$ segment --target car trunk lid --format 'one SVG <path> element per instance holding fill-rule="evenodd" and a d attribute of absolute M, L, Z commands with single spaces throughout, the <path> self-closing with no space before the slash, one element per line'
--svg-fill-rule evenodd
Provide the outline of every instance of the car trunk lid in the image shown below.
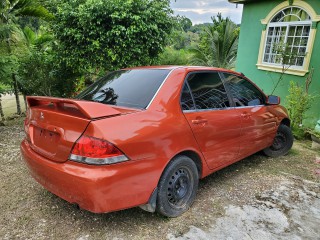
<path fill-rule="evenodd" d="M 27 97 L 28 106 L 29 106 L 25 123 L 25 127 L 26 137 L 31 147 L 34 151 L 50 160 L 58 162 L 63 162 L 67 161 L 73 145 L 85 130 L 89 123 L 94 120 L 118 116 L 122 114 L 127 114 L 134 111 L 127 111 L 123 110 L 119 111 L 111 106 L 99 103 L 80 100 L 46 97 Z"/>

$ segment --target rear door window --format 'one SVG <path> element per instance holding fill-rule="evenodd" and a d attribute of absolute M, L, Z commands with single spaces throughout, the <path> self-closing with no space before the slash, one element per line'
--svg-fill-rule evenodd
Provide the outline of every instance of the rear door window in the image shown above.
<path fill-rule="evenodd" d="M 211 71 L 209 72 L 198 72 L 190 73 L 187 77 L 187 82 L 191 90 L 194 100 L 196 109 L 204 110 L 209 109 L 222 109 L 230 107 L 229 99 L 222 81 L 218 73 Z"/>
<path fill-rule="evenodd" d="M 169 73 L 171 71 L 167 69 L 135 69 L 133 70 L 122 70 L 111 72 L 94 83 L 78 95 L 76 98 L 85 100 L 98 102 L 106 104 L 126 107 L 143 109 L 146 108 Z"/>

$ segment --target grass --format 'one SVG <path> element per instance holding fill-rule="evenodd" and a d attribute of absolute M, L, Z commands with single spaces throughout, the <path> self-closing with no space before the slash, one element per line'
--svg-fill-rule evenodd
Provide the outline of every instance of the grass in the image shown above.
<path fill-rule="evenodd" d="M 4 114 L 6 118 L 11 116 L 17 113 L 17 111 L 15 95 L 7 94 L 3 96 L 2 97 L 2 105 L 4 113 Z M 25 106 L 23 96 L 19 96 L 22 113 L 23 112 L 25 111 Z"/>

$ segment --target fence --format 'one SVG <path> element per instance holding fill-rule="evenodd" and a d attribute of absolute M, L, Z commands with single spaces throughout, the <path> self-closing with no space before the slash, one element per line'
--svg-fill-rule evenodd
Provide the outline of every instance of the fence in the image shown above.
<path fill-rule="evenodd" d="M 2 95 L 1 100 L 3 112 L 6 119 L 11 117 L 17 113 L 17 108 L 15 96 L 14 94 L 4 94 L 6 95 Z M 23 96 L 19 96 L 21 108 L 22 112 L 25 112 L 25 105 L 24 101 Z M 0 119 L 1 121 L 1 117 Z"/>

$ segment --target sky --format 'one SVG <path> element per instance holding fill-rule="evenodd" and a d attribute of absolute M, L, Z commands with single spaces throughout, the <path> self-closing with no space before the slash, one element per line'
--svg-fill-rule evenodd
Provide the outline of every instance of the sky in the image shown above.
<path fill-rule="evenodd" d="M 216 16 L 218 12 L 221 12 L 223 17 L 229 17 L 233 21 L 238 24 L 241 22 L 242 4 L 239 4 L 236 9 L 236 4 L 232 4 L 227 1 L 229 0 L 175 0 L 177 1 L 171 0 L 171 6 L 175 14 L 188 17 L 194 24 L 204 23 L 207 22 L 211 22 L 211 16 Z"/>

